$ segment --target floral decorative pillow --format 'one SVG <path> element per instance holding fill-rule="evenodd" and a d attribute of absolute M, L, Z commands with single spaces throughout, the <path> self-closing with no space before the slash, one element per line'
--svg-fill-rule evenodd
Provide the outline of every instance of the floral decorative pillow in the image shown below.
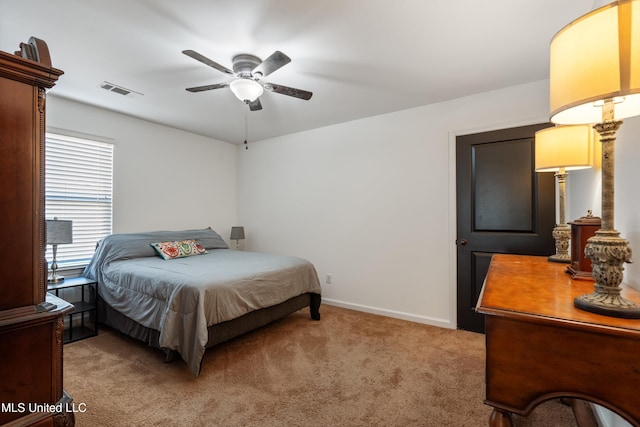
<path fill-rule="evenodd" d="M 206 249 L 201 244 L 194 240 L 181 240 L 183 241 L 160 242 L 150 244 L 163 259 L 167 260 L 203 254 L 207 253 Z"/>

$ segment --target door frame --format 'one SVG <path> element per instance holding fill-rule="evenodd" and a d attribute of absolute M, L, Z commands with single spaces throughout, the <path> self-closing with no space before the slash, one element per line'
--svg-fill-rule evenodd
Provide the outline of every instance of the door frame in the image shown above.
<path fill-rule="evenodd" d="M 449 171 L 448 184 L 449 204 L 448 208 L 449 228 L 448 232 L 449 238 L 448 252 L 449 272 L 449 324 L 451 329 L 457 329 L 457 246 L 455 242 L 457 235 L 457 211 L 456 194 L 457 184 L 456 175 L 457 171 L 456 166 L 456 140 L 458 136 L 479 133 L 488 132 L 510 128 L 539 124 L 550 121 L 548 116 L 541 116 L 539 117 L 498 123 L 470 128 L 450 130 L 448 134 L 449 156 Z"/>

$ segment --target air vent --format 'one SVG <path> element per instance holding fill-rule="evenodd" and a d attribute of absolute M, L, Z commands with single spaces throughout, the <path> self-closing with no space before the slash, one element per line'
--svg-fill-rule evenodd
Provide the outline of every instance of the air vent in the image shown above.
<path fill-rule="evenodd" d="M 101 88 L 108 91 L 116 93 L 121 95 L 130 97 L 143 96 L 143 94 L 114 84 L 106 81 L 105 81 L 100 84 Z"/>

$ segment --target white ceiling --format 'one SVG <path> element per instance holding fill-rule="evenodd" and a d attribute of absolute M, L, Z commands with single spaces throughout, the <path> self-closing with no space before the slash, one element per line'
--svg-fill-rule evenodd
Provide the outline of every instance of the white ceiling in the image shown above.
<path fill-rule="evenodd" d="M 56 95 L 229 142 L 240 143 L 245 139 L 245 117 L 250 141 L 254 141 L 548 78 L 548 49 L 552 36 L 568 23 L 592 9 L 594 0 L 174 0 L 0 0 L 0 50 L 12 52 L 32 35 L 47 41 L 54 66 L 65 72 L 51 92 Z M 234 54 L 249 53 L 264 59 L 277 49 L 291 57 L 293 61 L 263 80 L 314 92 L 310 101 L 267 92 L 260 98 L 264 110 L 251 113 L 227 88 L 197 93 L 186 92 L 184 88 L 228 81 L 229 77 L 180 53 L 190 48 L 231 69 Z M 137 97 L 125 97 L 99 88 L 104 80 L 143 94 Z"/>

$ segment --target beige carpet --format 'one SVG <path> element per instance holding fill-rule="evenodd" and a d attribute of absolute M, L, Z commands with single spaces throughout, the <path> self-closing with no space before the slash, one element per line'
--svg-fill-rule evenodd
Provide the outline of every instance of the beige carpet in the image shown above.
<path fill-rule="evenodd" d="M 309 320 L 308 310 L 302 310 L 282 320 L 207 351 L 200 377 L 194 378 L 183 361 L 164 364 L 162 353 L 111 330 L 104 330 L 96 337 L 64 345 L 65 389 L 71 394 L 76 405 L 86 404 L 86 412 L 76 414 L 76 426 L 393 426 L 475 427 L 487 425 L 491 409 L 482 403 L 484 395 L 484 335 L 450 330 L 323 305 L 321 309 L 322 321 Z M 515 425 L 545 427 L 575 426 L 571 409 L 555 400 L 539 406 L 528 418 L 514 417 Z"/>

